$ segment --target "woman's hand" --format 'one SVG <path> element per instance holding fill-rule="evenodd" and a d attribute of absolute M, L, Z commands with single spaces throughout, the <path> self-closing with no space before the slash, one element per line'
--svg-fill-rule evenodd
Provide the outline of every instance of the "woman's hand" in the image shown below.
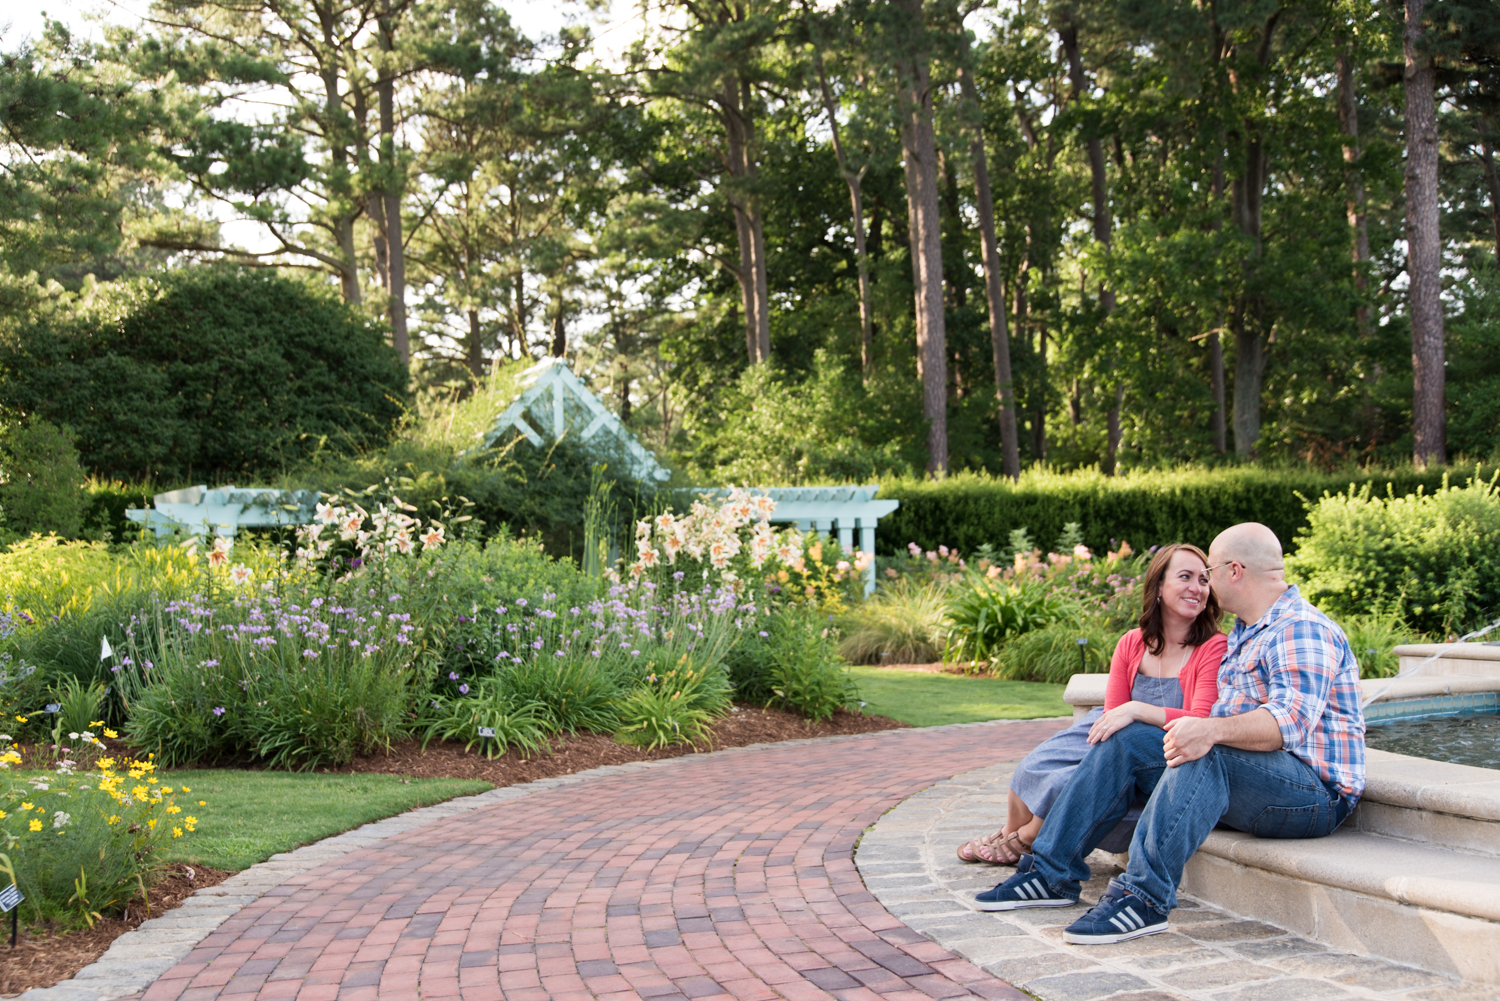
<path fill-rule="evenodd" d="M 1134 701 L 1130 701 L 1104 713 L 1092 726 L 1087 738 L 1089 744 L 1095 744 L 1103 741 L 1116 732 L 1141 718 L 1138 710 L 1144 704 Z"/>

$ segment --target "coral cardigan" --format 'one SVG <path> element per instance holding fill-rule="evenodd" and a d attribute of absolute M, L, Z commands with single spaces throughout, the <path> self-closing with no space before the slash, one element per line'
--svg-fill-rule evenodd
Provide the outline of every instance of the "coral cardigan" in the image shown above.
<path fill-rule="evenodd" d="M 1168 708 L 1164 709 L 1167 721 L 1184 716 L 1207 717 L 1217 698 L 1217 681 L 1219 666 L 1227 648 L 1227 636 L 1216 632 L 1209 640 L 1195 649 L 1177 676 L 1183 692 L 1183 709 Z M 1138 627 L 1124 634 L 1118 643 L 1112 659 L 1106 693 L 1105 710 L 1110 710 L 1130 701 L 1133 684 L 1146 651 L 1141 631 Z"/>

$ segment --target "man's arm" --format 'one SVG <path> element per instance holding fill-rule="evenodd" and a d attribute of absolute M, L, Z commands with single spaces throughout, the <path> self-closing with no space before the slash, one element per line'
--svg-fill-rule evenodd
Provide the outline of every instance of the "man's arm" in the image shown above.
<path fill-rule="evenodd" d="M 1275 751 L 1283 748 L 1283 735 L 1279 723 L 1269 710 L 1262 707 L 1246 713 L 1225 717 L 1181 717 L 1167 721 L 1164 751 L 1168 766 L 1173 767 L 1203 757 L 1216 743 L 1249 751 Z"/>

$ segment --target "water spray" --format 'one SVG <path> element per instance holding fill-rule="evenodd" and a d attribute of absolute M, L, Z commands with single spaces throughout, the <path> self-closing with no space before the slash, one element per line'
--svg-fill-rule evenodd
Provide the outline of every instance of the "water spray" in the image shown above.
<path fill-rule="evenodd" d="M 1428 657 L 1409 671 L 1401 670 L 1376 692 L 1362 699 L 1360 708 L 1364 709 L 1383 695 L 1398 681 L 1417 675 L 1431 664 L 1440 659 L 1453 648 L 1468 641 L 1481 637 L 1500 627 L 1500 618 L 1481 628 L 1469 633 L 1450 643 L 1441 644 L 1442 649 Z"/>

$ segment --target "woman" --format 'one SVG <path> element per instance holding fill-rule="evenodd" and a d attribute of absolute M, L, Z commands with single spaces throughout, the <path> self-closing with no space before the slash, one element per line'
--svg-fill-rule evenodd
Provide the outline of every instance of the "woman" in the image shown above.
<path fill-rule="evenodd" d="M 1221 613 L 1209 584 L 1207 556 L 1190 544 L 1175 544 L 1163 548 L 1154 556 L 1144 579 L 1139 627 L 1126 633 L 1117 644 L 1111 663 L 1104 707 L 1095 708 L 1069 728 L 1044 741 L 1023 760 L 1011 778 L 1006 825 L 997 833 L 967 842 L 958 849 L 960 859 L 999 865 L 1014 864 L 1032 845 L 1051 806 L 1091 745 L 1107 739 L 1122 727 L 1137 721 L 1164 728 L 1166 721 L 1184 715 L 1207 716 L 1217 697 L 1217 674 L 1228 640 L 1218 629 Z"/>

